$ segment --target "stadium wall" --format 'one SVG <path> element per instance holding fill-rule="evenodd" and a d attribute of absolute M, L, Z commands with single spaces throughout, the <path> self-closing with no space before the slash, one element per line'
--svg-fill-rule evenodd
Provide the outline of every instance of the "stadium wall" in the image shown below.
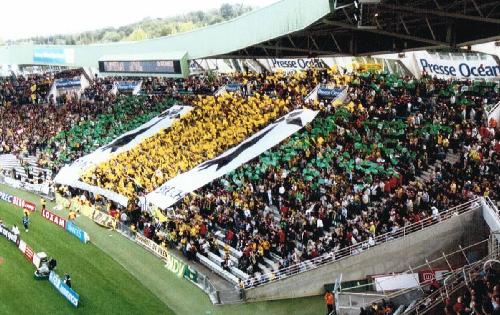
<path fill-rule="evenodd" d="M 479 232 L 489 230 L 482 216 L 482 210 L 481 207 L 451 218 L 405 237 L 396 239 L 361 253 L 285 279 L 245 290 L 246 301 L 270 300 L 294 298 L 324 294 L 324 284 L 331 283 L 342 274 L 342 281 L 351 281 L 365 279 L 370 275 L 389 274 L 395 272 L 402 272 L 408 270 L 410 266 L 417 266 L 426 264 L 426 259 L 430 261 L 439 257 L 444 253 L 458 250 L 460 245 L 464 247 L 487 238 L 489 234 Z M 470 257 L 474 257 L 478 252 L 469 252 Z M 449 262 L 453 265 L 459 264 L 458 260 Z"/>

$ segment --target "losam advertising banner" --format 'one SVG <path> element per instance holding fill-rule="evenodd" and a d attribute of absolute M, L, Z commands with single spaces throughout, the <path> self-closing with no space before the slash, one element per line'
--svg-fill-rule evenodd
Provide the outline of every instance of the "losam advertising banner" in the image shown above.
<path fill-rule="evenodd" d="M 66 230 L 71 234 L 75 236 L 84 243 L 86 243 L 90 241 L 90 239 L 87 233 L 80 228 L 72 221 L 67 221 L 66 226 Z"/>
<path fill-rule="evenodd" d="M 87 233 L 78 227 L 74 222 L 66 220 L 66 219 L 55 214 L 47 210 L 42 209 L 42 216 L 49 221 L 55 224 L 64 229 L 69 233 L 75 236 L 83 242 L 87 243 L 90 239 Z"/>
<path fill-rule="evenodd" d="M 33 203 L 29 202 L 17 197 L 4 192 L 0 192 L 0 200 L 2 200 L 27 210 L 31 212 L 35 212 L 36 210 L 36 205 Z"/>
<path fill-rule="evenodd" d="M 63 218 L 45 209 L 42 209 L 42 217 L 64 229 L 66 229 L 66 223 L 67 223 L 66 219 Z"/>
<path fill-rule="evenodd" d="M 145 197 L 140 198 L 142 203 L 149 204 L 150 202 L 163 209 L 165 209 L 175 203 L 186 195 L 241 166 L 266 151 L 275 146 L 301 129 L 315 118 L 318 112 L 307 109 L 298 109 L 282 117 L 262 130 L 215 158 L 204 162 L 194 168 L 171 179 Z"/>
<path fill-rule="evenodd" d="M 90 185 L 80 181 L 80 177 L 89 169 L 109 160 L 114 156 L 127 151 L 137 146 L 144 140 L 158 133 L 162 130 L 170 128 L 173 123 L 192 110 L 194 107 L 175 105 L 154 118 L 135 129 L 124 134 L 114 140 L 108 144 L 99 148 L 95 151 L 62 168 L 56 176 L 54 180 L 56 183 L 70 186 L 93 192 L 94 194 L 98 194 L 116 202 L 123 206 L 127 206 L 127 198 L 115 192 Z"/>
<path fill-rule="evenodd" d="M 78 307 L 79 302 L 80 298 L 79 296 L 72 288 L 68 287 L 54 271 L 51 271 L 49 275 L 49 281 L 56 289 L 62 295 L 75 307 Z"/>
<path fill-rule="evenodd" d="M 467 58 L 467 56 L 472 56 L 472 54 L 454 55 L 452 60 L 448 55 L 448 59 L 444 59 L 437 53 L 431 54 L 427 52 L 415 52 L 414 55 L 418 66 L 421 71 L 433 76 L 446 79 L 454 78 L 475 80 L 480 79 L 497 79 L 500 75 L 500 67 L 495 59 L 490 55 L 482 55 L 479 58 L 477 54 L 473 54 L 475 60 L 471 59 L 471 57 Z"/>

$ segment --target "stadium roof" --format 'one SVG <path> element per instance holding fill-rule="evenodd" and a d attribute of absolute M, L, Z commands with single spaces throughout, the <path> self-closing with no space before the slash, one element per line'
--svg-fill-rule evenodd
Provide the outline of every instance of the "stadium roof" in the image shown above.
<path fill-rule="evenodd" d="M 341 0 L 304 1 L 285 0 L 254 14 L 260 15 L 258 30 L 267 34 L 258 39 L 259 43 L 249 43 L 247 47 L 222 54 L 228 57 L 277 57 L 313 55 L 371 55 L 390 52 L 427 49 L 453 49 L 467 45 L 500 39 L 500 3 L 496 0 L 456 0 L 452 1 L 434 0 Z M 301 20 L 300 26 L 286 24 Z M 280 15 L 285 15 L 286 19 L 282 20 Z M 282 31 L 270 33 L 274 29 Z M 275 17 L 267 20 L 270 15 Z M 278 7 L 280 12 L 274 12 Z"/>
<path fill-rule="evenodd" d="M 137 42 L 125 42 L 102 44 L 68 46 L 42 46 L 24 45 L 0 47 L 0 64 L 36 64 L 34 54 L 37 49 L 59 49 L 74 50 L 74 57 L 67 58 L 63 64 L 78 66 L 93 66 L 106 55 L 124 55 L 163 54 L 186 51 L 189 59 L 214 58 L 252 58 L 351 55 L 369 55 L 410 50 L 442 48 L 452 49 L 466 45 L 500 39 L 500 6 L 497 0 L 456 0 L 452 1 L 436 0 L 283 0 L 269 6 L 248 13 L 233 20 L 180 34 Z M 52 65 L 56 62 L 44 62 Z"/>

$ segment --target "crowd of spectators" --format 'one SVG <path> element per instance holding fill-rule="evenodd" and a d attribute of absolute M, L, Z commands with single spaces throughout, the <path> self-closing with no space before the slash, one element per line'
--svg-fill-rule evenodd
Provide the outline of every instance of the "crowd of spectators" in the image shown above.
<path fill-rule="evenodd" d="M 90 85 L 80 95 L 73 89 L 61 89 L 57 99 L 48 94 L 55 79 L 71 79 L 83 75 L 80 68 L 46 75 L 14 76 L 0 80 L 0 154 L 13 153 L 20 157 L 28 155 L 38 157 L 40 166 L 51 168 L 54 175 L 64 163 L 69 163 L 112 139 L 148 120 L 173 103 L 163 101 L 170 96 L 166 92 L 153 95 L 122 97 L 112 92 L 116 78 L 96 78 L 90 81 Z M 166 82 L 170 79 L 162 79 Z"/>
<path fill-rule="evenodd" d="M 436 286 L 431 288 L 429 295 L 425 295 L 417 305 L 414 313 L 418 311 L 426 311 L 426 314 L 465 315 L 493 315 L 500 314 L 500 279 L 495 265 L 490 264 L 485 266 L 480 261 L 480 264 L 461 271 L 454 281 L 450 281 L 446 284 L 435 281 Z"/>
<path fill-rule="evenodd" d="M 312 74 L 300 73 L 293 76 L 287 76 L 275 74 L 264 77 L 275 93 L 262 95 L 258 93 L 244 96 L 239 93 L 227 93 L 217 96 L 198 96 L 193 102 L 194 109 L 169 128 L 147 139 L 136 147 L 117 156 L 89 171 L 83 176 L 83 180 L 87 183 L 117 192 L 131 199 L 136 194 L 137 186 L 142 187 L 144 191 L 150 192 L 171 178 L 194 167 L 204 161 L 214 158 L 266 126 L 273 121 L 299 106 L 303 105 L 303 99 L 310 90 L 303 82 L 318 80 Z M 311 86 L 316 85 L 311 81 Z"/>
<path fill-rule="evenodd" d="M 145 96 L 118 96 L 110 106 L 102 105 L 102 110 L 89 120 L 82 120 L 75 124 L 70 128 L 62 131 L 51 137 L 41 154 L 39 154 L 39 162 L 42 166 L 54 169 L 54 173 L 62 166 L 90 153 L 123 134 L 138 127 L 151 119 L 172 105 L 174 101 L 168 100 L 164 100 L 158 96 L 149 98 Z"/>
<path fill-rule="evenodd" d="M 483 271 L 473 274 L 470 281 L 458 295 L 452 299 L 447 299 L 442 313 L 446 315 L 495 315 L 500 314 L 500 278 L 495 269 L 490 266 L 485 272 Z"/>
<path fill-rule="evenodd" d="M 28 104 L 41 104 L 46 102 L 54 77 L 50 74 L 46 74 L 44 75 L 37 75 L 17 76 L 0 78 L 0 106 L 7 107 Z"/>
<path fill-rule="evenodd" d="M 259 266 L 265 258 L 279 257 L 279 267 L 295 266 L 305 260 L 326 255 L 334 256 L 340 249 L 362 243 L 366 246 L 375 246 L 375 236 L 396 231 L 407 225 L 424 220 L 439 220 L 439 212 L 477 196 L 498 197 L 500 137 L 495 124 L 486 120 L 482 110 L 485 103 L 498 102 L 498 95 L 490 85 L 475 85 L 471 82 L 452 82 L 426 77 L 419 81 L 406 78 L 396 78 L 396 83 L 387 83 L 395 77 L 388 75 L 368 75 L 356 77 L 351 82 L 348 101 L 342 106 L 333 106 L 326 101 L 318 104 L 321 114 L 306 129 L 283 144 L 228 175 L 206 186 L 173 207 L 167 212 L 176 215 L 163 222 L 145 215 L 137 215 L 130 221 L 157 242 L 180 245 L 184 252 L 218 253 L 214 233 L 222 230 L 225 234 L 225 243 L 242 252 L 237 267 L 250 275 L 262 273 Z M 443 162 L 430 173 L 428 181 L 416 180 L 418 176 L 438 160 Z M 448 154 L 456 154 L 459 160 L 451 166 L 445 159 Z M 223 265 L 231 263 L 226 256 Z"/>
<path fill-rule="evenodd" d="M 186 197 L 166 212 L 143 212 L 133 202 L 119 214 L 113 204 L 109 209 L 122 221 L 159 243 L 180 248 L 189 259 L 195 259 L 198 252 L 205 255 L 210 251 L 219 255 L 216 232 L 223 232 L 225 245 L 222 267 L 231 271 L 230 247 L 242 252 L 236 267 L 250 275 L 260 275 L 264 259 L 277 260 L 277 268 L 293 266 L 316 257 L 333 257 L 341 249 L 362 244 L 361 249 L 376 245 L 375 237 L 387 233 L 393 233 L 410 224 L 427 220 L 439 220 L 439 212 L 477 196 L 498 198 L 500 138 L 496 122 L 485 119 L 484 105 L 499 102 L 499 96 L 493 84 L 443 80 L 426 76 L 419 80 L 387 74 L 335 75 L 328 71 L 310 71 L 289 76 L 281 74 L 237 74 L 217 77 L 201 76 L 180 80 L 149 78 L 143 80 L 143 98 L 138 102 L 116 97 L 109 93 L 112 79 L 95 80 L 79 100 L 61 105 L 33 103 L 33 99 L 11 98 L 1 109 L 1 152 L 36 154 L 44 148 L 41 162 L 54 167 L 70 162 L 140 124 L 171 104 L 162 102 L 166 95 L 186 104 L 193 105 L 194 109 L 170 129 L 153 136 L 138 146 L 89 171 L 83 178 L 88 183 L 118 192 L 135 201 L 138 191 L 150 192 L 170 178 L 220 154 L 293 109 L 305 107 L 320 110 L 316 119 L 298 133 L 254 160 Z M 333 82 L 339 85 L 348 85 L 347 100 L 341 104 L 328 101 L 305 102 L 304 97 L 319 83 Z M 240 92 L 211 96 L 219 87 L 228 83 L 238 83 Z M 421 175 L 437 161 L 441 161 L 423 181 Z M 452 165 L 445 157 L 453 153 L 459 158 Z M 11 92 L 12 80 L 2 85 Z M 1 92 L 4 99 L 13 93 Z"/>

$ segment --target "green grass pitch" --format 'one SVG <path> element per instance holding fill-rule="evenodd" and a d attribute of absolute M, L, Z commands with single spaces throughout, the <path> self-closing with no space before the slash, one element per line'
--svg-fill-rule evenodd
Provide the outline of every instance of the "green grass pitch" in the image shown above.
<path fill-rule="evenodd" d="M 34 267 L 17 248 L 14 244 L 4 238 L 0 238 L 0 255 L 2 262 L 0 266 L 0 314 L 67 314 L 71 313 L 80 314 L 174 314 L 155 296 L 146 287 L 140 283 L 121 266 L 91 243 L 84 244 L 61 228 L 42 218 L 39 211 L 30 215 L 30 227 L 29 232 L 25 232 L 21 225 L 22 209 L 16 206 L 0 201 L 0 218 L 9 226 L 16 224 L 21 228 L 21 238 L 37 252 L 43 251 L 58 260 L 57 273 L 62 276 L 65 271 L 71 274 L 74 290 L 81 295 L 81 305 L 76 309 L 63 298 L 48 281 L 38 281 L 33 278 Z"/>
<path fill-rule="evenodd" d="M 74 290 L 80 295 L 81 305 L 76 309 L 59 294 L 48 281 L 38 281 L 33 279 L 34 268 L 14 244 L 0 236 L 0 315 L 21 314 L 121 314 L 234 315 L 270 314 L 275 315 L 309 315 L 324 314 L 326 310 L 321 296 L 297 299 L 217 306 L 212 305 L 207 295 L 186 280 L 178 277 L 166 269 L 162 261 L 139 246 L 115 232 L 102 228 L 86 217 L 79 217 L 75 222 L 90 235 L 91 243 L 84 244 L 61 228 L 41 217 L 38 196 L 0 184 L 0 190 L 30 201 L 37 203 L 37 212 L 30 215 L 30 229 L 28 233 L 23 231 L 21 222 L 23 209 L 0 200 L 0 218 L 9 226 L 15 223 L 20 227 L 22 239 L 37 252 L 44 251 L 58 261 L 57 273 L 61 276 L 66 272 L 70 273 Z M 47 202 L 48 209 L 62 217 L 68 214 L 64 211 L 52 211 L 53 203 Z"/>

